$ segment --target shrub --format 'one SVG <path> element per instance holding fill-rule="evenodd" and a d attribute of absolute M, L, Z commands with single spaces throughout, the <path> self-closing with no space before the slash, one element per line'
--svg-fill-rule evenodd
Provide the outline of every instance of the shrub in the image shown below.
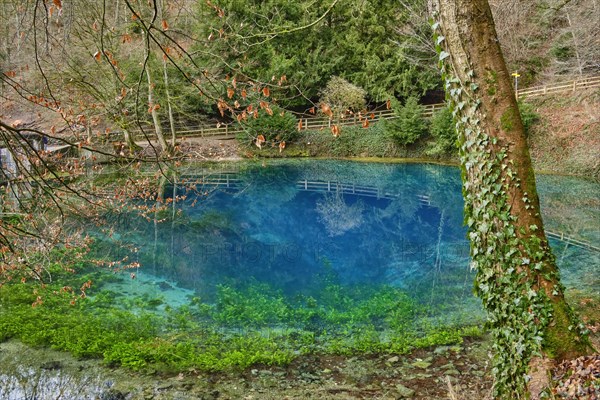
<path fill-rule="evenodd" d="M 278 143 L 282 141 L 291 142 L 297 138 L 297 120 L 291 113 L 276 106 L 271 106 L 272 116 L 263 110 L 257 118 L 250 118 L 247 122 L 243 124 L 247 131 L 237 136 L 242 143 L 247 143 L 260 135 L 263 135 L 267 143 Z"/>
<path fill-rule="evenodd" d="M 396 118 L 390 120 L 386 120 L 384 124 L 387 135 L 393 138 L 396 143 L 402 146 L 406 146 L 413 143 L 419 139 L 423 134 L 427 132 L 427 124 L 423 116 L 423 111 L 415 97 L 409 97 L 404 106 L 399 106 L 398 102 L 393 102 Z"/>
<path fill-rule="evenodd" d="M 456 153 L 456 142 L 457 136 L 455 128 L 455 124 L 453 120 L 452 113 L 448 107 L 445 107 L 433 115 L 430 126 L 430 132 L 434 140 L 426 152 L 429 155 L 439 155 Z"/>
<path fill-rule="evenodd" d="M 309 148 L 309 155 L 316 156 L 314 155 L 336 157 L 355 157 L 359 156 L 388 157 L 396 156 L 396 147 L 389 136 L 386 133 L 381 122 L 372 123 L 367 129 L 360 126 L 342 126 L 340 137 L 334 137 L 327 131 L 312 130 L 302 131 L 302 136 L 301 140 L 305 143 L 310 143 Z"/>
<path fill-rule="evenodd" d="M 365 108 L 366 103 L 365 101 L 366 91 L 340 77 L 333 76 L 329 81 L 325 88 L 321 92 L 320 102 L 329 106 L 336 118 L 349 111 L 357 112 Z"/>
<path fill-rule="evenodd" d="M 540 115 L 536 111 L 533 105 L 520 100 L 519 99 L 518 104 L 519 110 L 523 124 L 526 136 L 529 136 L 529 132 L 533 125 L 540 121 Z"/>

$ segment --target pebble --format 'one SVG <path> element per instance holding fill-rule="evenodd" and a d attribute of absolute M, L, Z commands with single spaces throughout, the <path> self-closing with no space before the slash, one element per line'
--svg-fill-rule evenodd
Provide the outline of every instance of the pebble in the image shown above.
<path fill-rule="evenodd" d="M 414 396 L 415 395 L 415 391 L 401 384 L 396 384 L 396 389 L 398 393 L 400 399 L 410 398 Z"/>
<path fill-rule="evenodd" d="M 418 368 L 427 369 L 431 364 L 432 363 L 424 360 L 419 360 L 421 361 L 416 361 L 411 364 L 412 365 Z"/>
<path fill-rule="evenodd" d="M 460 372 L 456 369 L 452 368 L 447 370 L 444 372 L 444 375 L 450 376 L 450 375 L 454 376 L 456 375 L 460 375 Z"/>
<path fill-rule="evenodd" d="M 160 391 L 169 389 L 173 387 L 173 384 L 167 383 L 166 384 L 158 385 L 156 389 Z"/>

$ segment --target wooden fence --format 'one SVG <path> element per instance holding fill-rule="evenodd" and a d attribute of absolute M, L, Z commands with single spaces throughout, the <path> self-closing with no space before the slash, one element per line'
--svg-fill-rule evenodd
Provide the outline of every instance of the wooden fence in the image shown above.
<path fill-rule="evenodd" d="M 370 124 L 385 119 L 392 119 L 397 118 L 393 110 L 377 110 L 361 115 L 347 115 L 337 119 L 333 119 L 318 116 L 310 117 L 301 115 L 297 118 L 298 122 L 302 121 L 301 130 L 316 130 L 328 128 L 333 125 L 346 126 L 361 125 L 366 117 Z M 207 125 L 200 125 L 192 127 L 184 127 L 176 129 L 177 138 L 187 138 L 200 137 L 226 139 L 233 139 L 238 134 L 247 132 L 238 124 L 234 123 L 229 124 L 221 124 L 217 126 Z M 423 110 L 423 116 L 428 119 L 437 111 L 445 107 L 445 103 L 434 104 L 422 106 Z M 148 126 L 145 135 L 152 139 L 156 138 L 153 127 Z M 110 140 L 120 140 L 121 132 L 112 132 Z M 141 135 L 141 132 L 136 132 L 137 137 Z"/>
<path fill-rule="evenodd" d="M 389 110 L 380 110 L 369 112 L 365 114 L 357 114 L 349 115 L 336 119 L 332 119 L 325 117 L 310 117 L 302 116 L 297 120 L 302 121 L 302 130 L 316 130 L 331 127 L 332 125 L 347 126 L 363 124 L 365 117 L 369 123 L 379 121 L 383 119 L 392 119 L 397 118 L 393 110 Z M 437 103 L 439 104 L 434 104 L 422 106 L 424 118 L 430 118 L 437 111 L 445 107 L 445 103 Z"/>
<path fill-rule="evenodd" d="M 333 120 L 327 117 L 309 116 L 302 114 L 297 117 L 302 130 L 316 130 L 328 128 L 333 125 L 346 126 L 363 124 L 365 116 L 370 123 L 385 119 L 392 119 L 397 118 L 392 110 L 377 110 L 361 115 L 354 114 Z M 524 98 L 564 92 L 574 92 L 587 88 L 600 87 L 600 76 L 581 78 L 554 84 L 539 86 L 518 90 L 517 96 Z M 219 139 L 234 139 L 238 134 L 247 132 L 236 122 L 228 124 L 188 126 L 176 128 L 177 138 L 196 137 L 203 137 Z M 422 106 L 424 118 L 429 118 L 437 111 L 445 107 L 445 102 Z M 153 140 L 156 136 L 152 127 L 148 126 L 145 134 Z M 113 132 L 108 140 L 121 140 L 121 133 Z M 141 132 L 134 132 L 139 136 Z"/>
<path fill-rule="evenodd" d="M 582 89 L 589 88 L 600 87 L 600 76 L 596 76 L 594 77 L 582 78 L 570 81 L 548 85 L 531 87 L 526 89 L 518 90 L 518 97 L 533 97 L 551 94 L 567 92 L 575 92 Z"/>
<path fill-rule="evenodd" d="M 382 189 L 374 186 L 364 185 L 357 185 L 354 183 L 347 183 L 335 181 L 315 181 L 301 180 L 296 183 L 296 188 L 302 191 L 321 192 L 330 192 L 342 194 L 349 194 L 358 196 L 369 197 L 392 200 L 398 197 L 398 194 L 382 190 Z M 428 195 L 418 194 L 416 196 L 421 204 L 429 206 L 432 204 Z"/>

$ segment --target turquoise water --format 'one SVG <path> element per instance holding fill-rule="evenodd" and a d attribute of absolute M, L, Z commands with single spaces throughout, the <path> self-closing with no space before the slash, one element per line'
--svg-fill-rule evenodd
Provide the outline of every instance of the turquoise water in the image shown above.
<path fill-rule="evenodd" d="M 276 301 L 290 308 L 305 307 L 312 301 L 319 307 L 343 312 L 360 308 L 382 293 L 404 294 L 429 320 L 465 324 L 478 323 L 484 319 L 479 303 L 472 293 L 473 272 L 468 269 L 469 246 L 463 224 L 460 173 L 457 168 L 436 165 L 359 163 L 343 161 L 304 160 L 229 165 L 215 169 L 188 167 L 173 181 L 162 186 L 163 197 L 157 211 L 146 212 L 146 219 L 127 214 L 115 218 L 118 223 L 102 249 L 108 257 L 125 257 L 140 264 L 139 268 L 123 270 L 118 279 L 104 287 L 129 297 L 127 308 L 137 307 L 131 298 L 137 297 L 154 306 L 157 311 L 188 305 L 222 308 L 229 297 L 237 299 L 238 314 L 228 322 L 244 324 L 241 314 L 249 308 L 240 298 L 247 297 L 250 303 Z M 564 240 L 551 239 L 566 286 L 592 293 L 599 293 L 600 254 L 585 245 L 600 245 L 600 184 L 569 177 L 539 176 L 538 183 L 546 229 Z M 261 319 L 266 324 L 288 324 L 287 320 L 272 315 Z M 154 201 L 139 201 L 137 205 L 156 206 Z"/>
<path fill-rule="evenodd" d="M 88 233 L 95 238 L 91 254 L 103 268 L 84 266 L 76 288 L 89 279 L 93 282 L 86 299 L 64 310 L 76 319 L 80 312 L 96 321 L 77 333 L 52 344 L 87 352 L 98 346 L 105 362 L 135 369 L 164 368 L 168 371 L 223 370 L 263 364 L 285 364 L 298 355 L 323 352 L 343 355 L 371 353 L 398 354 L 412 349 L 460 342 L 464 334 L 476 334 L 485 317 L 479 301 L 472 293 L 474 273 L 469 270 L 469 251 L 463 219 L 460 174 L 457 168 L 434 165 L 357 163 L 344 161 L 297 160 L 293 161 L 187 166 L 169 180 L 151 178 L 149 191 L 127 202 L 123 211 L 99 216 L 100 226 L 87 223 Z M 588 296 L 600 295 L 600 184 L 575 178 L 543 175 L 537 178 L 543 217 L 567 290 Z M 0 397 L 12 399 L 78 394 L 82 398 L 107 397 L 114 382 L 105 377 L 49 370 L 25 363 L 20 352 L 14 360 L 1 351 L 4 371 L 0 371 Z M 113 176 L 97 179 L 118 186 Z M 48 329 L 62 330 L 51 321 Z"/>

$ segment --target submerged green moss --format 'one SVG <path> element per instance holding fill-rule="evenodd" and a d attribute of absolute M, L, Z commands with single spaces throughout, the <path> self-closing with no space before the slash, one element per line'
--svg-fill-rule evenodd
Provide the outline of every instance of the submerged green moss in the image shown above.
<path fill-rule="evenodd" d="M 465 335 L 471 336 L 480 334 L 478 327 L 441 326 L 428 320 L 426 310 L 398 289 L 386 288 L 380 290 L 344 287 L 328 283 L 321 297 L 299 296 L 292 301 L 266 285 L 257 283 L 243 288 L 220 286 L 214 303 L 206 303 L 195 297 L 187 306 L 156 311 L 163 301 L 142 296 L 133 302 L 138 308 L 124 310 L 125 298 L 109 291 L 101 291 L 70 305 L 69 295 L 50 285 L 43 294 L 43 303 L 35 307 L 31 305 L 36 299 L 35 286 L 24 284 L 6 285 L 0 289 L 0 307 L 5 311 L 0 316 L 0 340 L 16 338 L 32 346 L 49 346 L 82 357 L 102 358 L 106 363 L 136 370 L 148 369 L 175 372 L 193 369 L 211 371 L 245 368 L 255 364 L 280 365 L 289 363 L 298 355 L 312 353 L 354 354 L 387 352 L 404 353 L 414 348 L 460 342 Z"/>

